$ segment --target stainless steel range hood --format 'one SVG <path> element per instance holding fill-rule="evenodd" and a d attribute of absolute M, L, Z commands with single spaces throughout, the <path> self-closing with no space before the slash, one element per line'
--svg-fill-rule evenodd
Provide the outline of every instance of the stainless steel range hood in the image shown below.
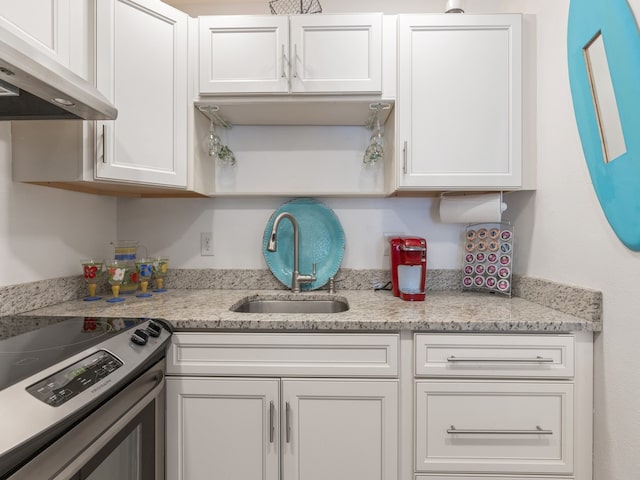
<path fill-rule="evenodd" d="M 117 109 L 91 84 L 23 40 L 4 29 L 0 28 L 0 120 L 26 120 L 67 119 L 90 120 L 111 120 L 117 118 Z"/>

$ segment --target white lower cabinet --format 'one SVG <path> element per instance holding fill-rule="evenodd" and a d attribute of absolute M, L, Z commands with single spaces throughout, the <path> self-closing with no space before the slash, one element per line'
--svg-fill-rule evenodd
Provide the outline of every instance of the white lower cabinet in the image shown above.
<path fill-rule="evenodd" d="M 167 356 L 167 479 L 176 480 L 224 479 L 233 480 L 592 480 L 593 337 L 590 332 L 555 334 L 410 333 L 343 333 L 177 332 Z"/>
<path fill-rule="evenodd" d="M 394 378 L 376 378 L 376 357 L 381 363 L 398 363 L 382 351 L 397 355 L 398 339 L 396 335 L 320 334 L 271 334 L 179 333 L 174 336 L 172 352 L 169 356 L 167 386 L 167 478 L 174 480 L 195 480 L 217 478 L 228 480 L 396 480 L 398 476 L 398 380 Z M 304 375 L 304 364 L 308 364 L 309 378 L 278 376 L 278 372 L 297 372 Z M 242 376 L 221 377 L 227 372 L 236 370 L 243 362 L 246 373 Z M 364 378 L 354 378 L 350 372 L 362 366 Z M 262 362 L 262 371 L 273 376 L 257 378 L 256 368 Z M 362 360 L 369 357 L 371 367 Z"/>
<path fill-rule="evenodd" d="M 279 402 L 279 381 L 275 379 L 231 379 L 196 377 L 168 377 L 167 382 L 167 478 L 177 480 L 218 478 L 231 480 L 242 479 L 279 480 L 279 450 L 278 433 L 275 429 L 275 409 Z"/>
<path fill-rule="evenodd" d="M 397 478 L 397 380 L 358 380 L 354 379 L 332 380 L 300 379 L 302 380 L 282 380 L 283 417 L 280 422 L 283 438 L 282 445 L 282 478 L 288 480 L 339 480 L 372 479 L 389 480 Z"/>
<path fill-rule="evenodd" d="M 456 472 L 514 472 L 568 474 L 573 472 L 573 443 L 571 434 L 573 430 L 573 385 L 568 384 L 512 382 L 434 381 L 425 382 L 419 381 L 416 385 L 416 471 L 429 470 Z"/>
<path fill-rule="evenodd" d="M 414 427 L 415 431 L 414 454 L 415 480 L 518 480 L 529 478 L 544 480 L 592 480 L 592 334 L 587 331 L 567 334 L 416 334 L 414 338 Z"/>

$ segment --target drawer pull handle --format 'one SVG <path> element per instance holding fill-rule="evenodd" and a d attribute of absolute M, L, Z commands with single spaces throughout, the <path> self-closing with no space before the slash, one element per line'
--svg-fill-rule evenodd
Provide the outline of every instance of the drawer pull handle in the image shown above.
<path fill-rule="evenodd" d="M 535 430 L 516 430 L 484 429 L 457 429 L 453 424 L 447 430 L 447 434 L 463 434 L 496 435 L 553 435 L 553 431 L 542 429 L 538 424 Z"/>
<path fill-rule="evenodd" d="M 270 432 L 269 437 L 270 435 L 270 443 L 273 443 L 274 441 L 275 423 L 274 425 L 275 410 L 275 406 L 273 401 L 270 401 L 270 427 L 269 425 Z"/>
<path fill-rule="evenodd" d="M 538 356 L 534 358 L 511 358 L 503 357 L 505 358 L 477 357 L 461 357 L 449 356 L 447 358 L 447 362 L 473 362 L 480 363 L 484 362 L 489 363 L 553 363 L 555 359 Z"/>

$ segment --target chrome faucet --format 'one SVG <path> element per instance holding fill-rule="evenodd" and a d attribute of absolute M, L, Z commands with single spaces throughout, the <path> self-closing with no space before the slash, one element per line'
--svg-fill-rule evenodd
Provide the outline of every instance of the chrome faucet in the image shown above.
<path fill-rule="evenodd" d="M 298 224 L 294 216 L 287 212 L 282 212 L 275 218 L 267 248 L 268 251 L 273 252 L 277 251 L 277 229 L 281 220 L 284 218 L 288 218 L 293 226 L 293 268 L 291 284 L 291 290 L 295 293 L 299 293 L 301 284 L 311 283 L 316 280 L 316 264 L 313 262 L 313 273 L 310 275 L 300 274 L 299 269 L 299 229 Z"/>

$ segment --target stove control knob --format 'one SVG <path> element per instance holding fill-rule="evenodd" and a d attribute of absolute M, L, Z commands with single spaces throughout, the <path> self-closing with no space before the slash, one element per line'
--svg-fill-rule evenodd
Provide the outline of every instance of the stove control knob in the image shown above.
<path fill-rule="evenodd" d="M 159 337 L 161 333 L 162 329 L 162 327 L 156 323 L 154 322 L 150 322 L 147 327 L 147 333 L 153 337 Z"/>
<path fill-rule="evenodd" d="M 147 343 L 149 335 L 144 331 L 140 329 L 136 329 L 134 333 L 132 334 L 131 339 L 132 342 L 139 345 L 144 345 Z"/>

